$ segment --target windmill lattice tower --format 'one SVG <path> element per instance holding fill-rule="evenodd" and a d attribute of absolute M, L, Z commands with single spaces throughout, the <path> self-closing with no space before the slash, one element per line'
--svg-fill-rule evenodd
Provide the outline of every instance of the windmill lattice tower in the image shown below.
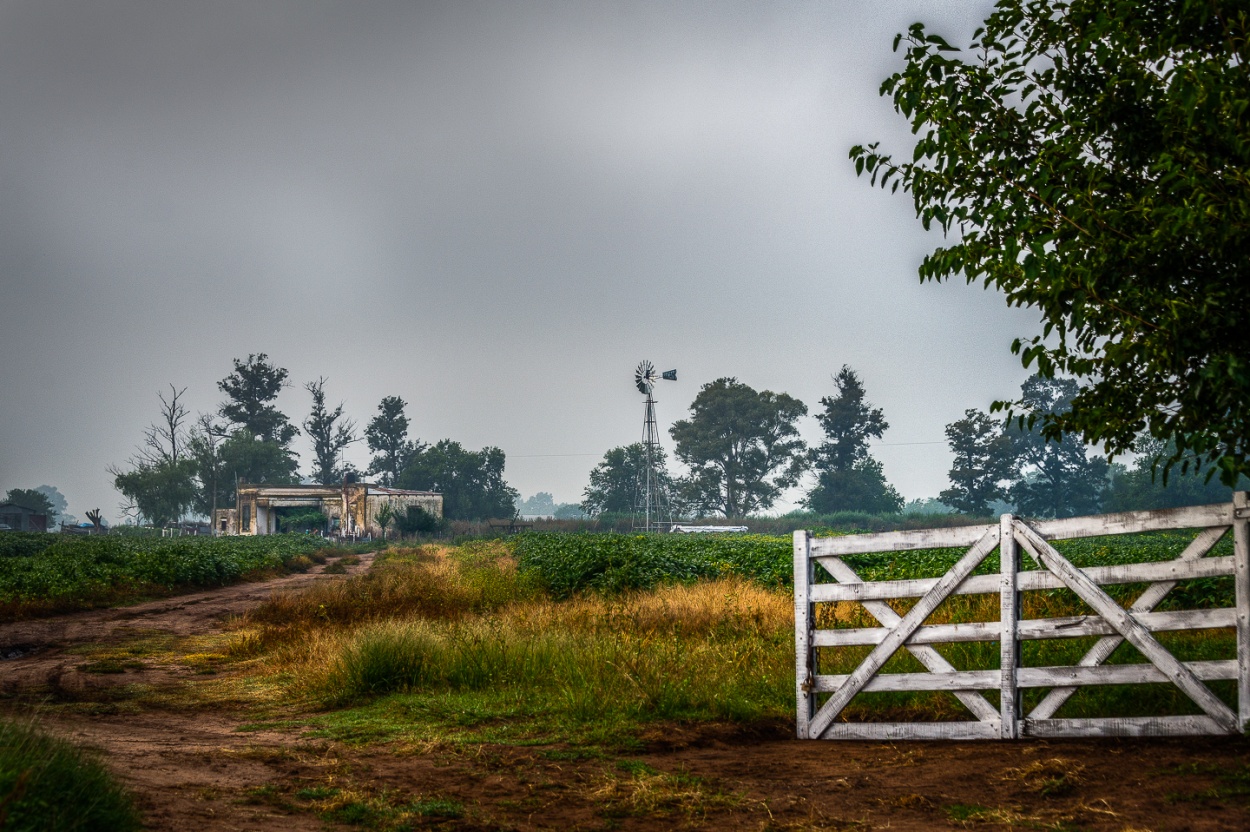
<path fill-rule="evenodd" d="M 638 476 L 633 519 L 633 530 L 646 532 L 667 531 L 672 525 L 671 501 L 659 469 L 660 451 L 659 437 L 655 413 L 654 386 L 658 378 L 676 381 L 676 370 L 665 371 L 658 376 L 651 361 L 642 361 L 635 371 L 635 385 L 645 396 L 644 426 L 642 440 L 644 455 L 643 467 Z"/>

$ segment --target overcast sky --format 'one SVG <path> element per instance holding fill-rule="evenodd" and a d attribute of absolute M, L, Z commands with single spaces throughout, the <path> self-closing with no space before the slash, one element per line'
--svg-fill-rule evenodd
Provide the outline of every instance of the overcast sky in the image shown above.
<path fill-rule="evenodd" d="M 1037 332 L 1036 316 L 976 287 L 919 285 L 915 267 L 940 238 L 921 231 L 909 198 L 884 192 L 855 177 L 847 149 L 872 140 L 908 153 L 908 125 L 876 91 L 900 62 L 891 39 L 916 19 L 964 44 L 992 4 L 957 0 L 877 2 L 310 2 L 133 2 L 0 0 L 0 489 L 55 485 L 78 517 L 94 506 L 119 516 L 107 466 L 126 463 L 170 382 L 184 388 L 192 412 L 216 410 L 232 358 L 263 351 L 291 374 L 278 405 L 297 423 L 308 415 L 304 382 L 325 375 L 329 397 L 363 426 L 385 395 L 404 397 L 416 437 L 505 449 L 508 480 L 527 497 L 542 489 L 561 502 L 578 502 L 589 471 L 608 448 L 640 439 L 643 407 L 631 374 L 642 358 L 680 374 L 657 391 L 661 430 L 685 415 L 701 385 L 722 376 L 799 397 L 815 412 L 843 363 L 856 369 L 892 427 L 873 451 L 905 498 L 937 496 L 951 461 L 942 428 L 965 411 L 1015 394 L 1026 375 L 1008 349 L 1012 338 Z M 369 453 L 360 442 L 348 456 L 363 468 Z M 312 457 L 302 436 L 296 443 L 305 473 Z M 817 421 L 807 418 L 803 434 L 818 441 Z"/>

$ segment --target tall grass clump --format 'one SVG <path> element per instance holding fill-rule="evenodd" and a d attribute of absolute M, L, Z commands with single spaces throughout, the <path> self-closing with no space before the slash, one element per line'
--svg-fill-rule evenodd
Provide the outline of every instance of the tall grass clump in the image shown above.
<path fill-rule="evenodd" d="M 141 829 L 140 819 L 128 795 L 114 780 L 104 766 L 67 742 L 47 735 L 28 724 L 0 719 L 0 829 L 10 832 L 67 832 L 103 830 L 123 832 Z"/>
<path fill-rule="evenodd" d="M 534 710 L 587 720 L 610 714 L 633 719 L 748 719 L 783 715 L 791 708 L 792 650 L 788 598 L 735 578 L 611 598 L 590 596 L 562 603 L 546 602 L 515 606 L 490 615 L 454 620 L 387 620 L 374 622 L 342 636 L 329 650 L 332 659 L 305 677 L 310 687 L 327 705 L 342 705 L 396 692 L 425 694 L 456 693 L 523 694 Z"/>

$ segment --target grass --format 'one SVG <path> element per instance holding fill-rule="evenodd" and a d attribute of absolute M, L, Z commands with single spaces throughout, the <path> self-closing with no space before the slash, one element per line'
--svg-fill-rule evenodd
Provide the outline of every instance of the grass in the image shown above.
<path fill-rule="evenodd" d="M 30 725 L 9 720 L 0 720 L 0 829 L 13 832 L 112 830 L 123 832 L 140 829 L 139 818 L 128 796 L 99 762 L 68 743 L 40 732 Z"/>
<path fill-rule="evenodd" d="M 512 542 L 480 541 L 457 547 L 437 545 L 393 549 L 378 557 L 372 572 L 275 598 L 248 615 L 223 651 L 233 660 L 248 662 L 244 698 L 327 711 L 311 719 L 317 734 L 349 741 L 560 743 L 625 752 L 650 723 L 669 721 L 788 722 L 793 719 L 793 617 L 791 592 L 719 567 L 715 578 L 658 578 L 648 589 L 570 589 L 577 581 L 552 582 L 552 571 L 562 560 L 548 558 L 544 566 L 515 556 Z M 1058 712 L 1059 717 L 1196 713 L 1196 706 L 1170 684 L 1081 688 Z M 844 714 L 850 720 L 960 720 L 971 716 L 950 693 L 860 693 Z M 1078 563 L 1172 558 L 1190 539 L 1186 534 L 1131 535 L 1120 550 L 1106 540 L 1061 543 Z M 1184 660 L 1221 659 L 1236 655 L 1231 631 L 1160 633 L 1158 638 Z M 951 554 L 942 551 L 864 558 L 857 569 L 893 577 L 916 577 L 940 573 Z M 1074 665 L 1096 638 L 1025 642 L 1022 651 L 1025 666 Z M 927 623 L 997 620 L 998 596 L 952 596 Z M 1026 619 L 1090 613 L 1068 591 L 1027 592 L 1023 605 Z M 996 669 L 998 644 L 969 642 L 938 646 L 941 653 L 960 669 Z M 872 627 L 876 621 L 857 603 L 818 605 L 818 627 Z M 821 673 L 849 673 L 871 648 L 820 649 Z M 902 651 L 888 662 L 884 672 L 922 672 L 922 665 Z M 1122 644 L 1109 663 L 1142 662 L 1135 649 Z M 1120 603 L 1131 603 L 1143 586 L 1112 587 Z M 1220 602 L 1226 588 L 1216 584 L 1190 596 Z M 1213 681 L 1215 692 L 1231 702 L 1234 686 Z M 1025 691 L 1025 707 L 1032 707 L 1046 691 Z M 772 555 L 771 543 L 755 553 L 758 560 Z M 915 601 L 891 602 L 901 614 Z M 724 556 L 722 544 L 710 541 L 709 550 Z M 985 695 L 997 707 L 997 692 Z"/>

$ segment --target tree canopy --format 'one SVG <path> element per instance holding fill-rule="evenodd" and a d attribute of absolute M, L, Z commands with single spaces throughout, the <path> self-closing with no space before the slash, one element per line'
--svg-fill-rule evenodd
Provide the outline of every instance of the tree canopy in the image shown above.
<path fill-rule="evenodd" d="M 647 464 L 645 448 L 641 442 L 625 446 L 613 448 L 606 452 L 601 462 L 590 472 L 588 485 L 583 493 L 582 510 L 587 514 L 593 516 L 606 513 L 628 514 L 634 511 L 641 479 Z M 667 469 L 665 449 L 657 445 L 657 458 L 653 461 L 662 485 L 671 496 L 674 490 L 672 481 Z"/>
<path fill-rule="evenodd" d="M 804 403 L 786 394 L 758 391 L 728 376 L 703 385 L 692 404 L 690 418 L 673 423 L 669 433 L 676 442 L 676 457 L 691 470 L 680 486 L 683 503 L 697 514 L 713 512 L 729 517 L 742 517 L 771 507 L 783 489 L 794 485 L 806 465 L 805 445 L 799 437 L 796 422 L 808 412 Z"/>
<path fill-rule="evenodd" d="M 406 403 L 399 396 L 387 396 L 382 399 L 378 406 L 378 412 L 365 428 L 365 436 L 369 449 L 373 456 L 367 473 L 380 475 L 383 485 L 393 485 L 414 454 L 424 449 L 425 445 L 408 440 L 409 420 L 405 414 Z"/>
<path fill-rule="evenodd" d="M 355 470 L 342 460 L 342 452 L 350 444 L 357 441 L 354 422 L 344 417 L 344 405 L 341 403 L 332 409 L 326 406 L 325 378 L 321 377 L 314 381 L 307 383 L 305 387 L 312 397 L 312 406 L 309 417 L 304 421 L 303 428 L 313 444 L 314 456 L 311 477 L 321 484 L 331 484 L 342 481 L 345 475 Z"/>
<path fill-rule="evenodd" d="M 945 431 L 954 459 L 949 472 L 951 487 L 941 492 L 938 498 L 946 505 L 964 514 L 987 515 L 992 512 L 991 503 L 1006 499 L 1008 483 L 1015 479 L 1019 466 L 1017 462 L 1014 444 L 1006 432 L 1002 421 L 976 409 L 967 409 L 963 419 L 947 425 Z"/>
<path fill-rule="evenodd" d="M 1243 6 L 1192 0 L 1001 0 L 965 52 L 916 23 L 894 46 L 905 43 L 905 67 L 881 85 L 918 137 L 911 161 L 897 161 L 873 144 L 851 148 L 857 171 L 879 184 L 909 191 L 923 226 L 940 228 L 950 240 L 927 256 L 919 269 L 922 281 L 959 276 L 1004 290 L 1009 304 L 1039 309 L 1045 323 L 1041 335 L 1016 340 L 1012 349 L 1047 377 L 1061 372 L 1083 383 L 1069 410 L 1040 416 L 1046 437 L 1075 433 L 1115 454 L 1129 451 L 1142 432 L 1169 443 L 1167 465 L 1216 465 L 1226 486 L 1250 470 L 1250 217 L 1250 15 Z M 1021 417 L 1028 404 L 1021 399 L 1010 406 Z"/>
<path fill-rule="evenodd" d="M 50 530 L 58 515 L 57 509 L 49 495 L 41 490 L 48 487 L 43 486 L 38 489 L 30 489 L 14 488 L 7 491 L 3 501 L 32 510 L 47 517 L 47 526 Z"/>
<path fill-rule="evenodd" d="M 1007 491 L 1007 498 L 1025 515 L 1044 517 L 1062 517 L 1097 513 L 1101 508 L 1109 471 L 1107 459 L 1091 455 L 1079 436 L 1067 435 L 1060 440 L 1046 437 L 1041 430 L 1016 426 L 1008 432 L 1021 477 Z M 1022 384 L 1021 400 L 1030 411 L 1044 415 L 1061 415 L 1069 409 L 1078 391 L 1077 383 L 1070 379 L 1046 378 L 1036 374 Z"/>
<path fill-rule="evenodd" d="M 881 464 L 870 456 L 867 443 L 872 439 L 880 439 L 888 426 L 882 411 L 867 402 L 864 386 L 855 371 L 845 364 L 834 377 L 837 394 L 821 398 L 822 411 L 816 416 L 825 434 L 825 441 L 811 451 L 811 460 L 817 473 L 817 483 L 804 499 L 807 507 L 815 512 L 856 511 L 882 514 L 899 512 L 904 502 L 896 489 L 886 481 Z"/>
<path fill-rule="evenodd" d="M 229 399 L 220 406 L 219 414 L 232 423 L 264 441 L 271 441 L 286 446 L 298 432 L 286 416 L 272 404 L 282 389 L 287 386 L 288 371 L 269 362 L 266 353 L 248 355 L 247 360 L 233 359 L 234 370 L 218 383 L 218 387 Z"/>
<path fill-rule="evenodd" d="M 450 520 L 471 520 L 514 517 L 515 503 L 520 494 L 504 481 L 505 453 L 497 447 L 488 447 L 476 452 L 467 450 L 457 442 L 446 439 L 425 448 L 414 455 L 399 477 L 397 484 L 401 488 L 442 492 L 444 517 Z"/>

